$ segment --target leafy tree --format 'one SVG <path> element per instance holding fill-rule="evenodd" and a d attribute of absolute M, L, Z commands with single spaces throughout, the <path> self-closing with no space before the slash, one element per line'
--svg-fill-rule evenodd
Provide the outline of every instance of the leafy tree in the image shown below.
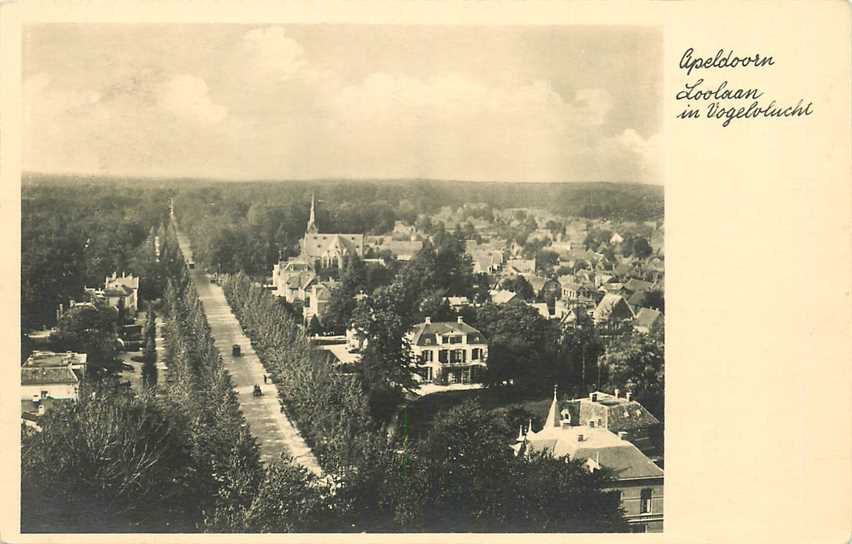
<path fill-rule="evenodd" d="M 284 456 L 268 467 L 263 481 L 245 514 L 245 529 L 254 532 L 317 532 L 331 530 L 334 526 L 332 504 L 325 488 L 315 476 L 289 458 Z"/>
<path fill-rule="evenodd" d="M 198 503 L 193 498 L 194 469 L 190 452 L 187 421 L 179 412 L 168 412 L 149 400 L 137 399 L 100 389 L 93 400 L 84 394 L 79 402 L 56 406 L 43 418 L 41 432 L 25 433 L 22 442 L 22 489 L 24 493 L 23 525 L 37 524 L 42 501 L 48 501 L 59 517 L 46 522 L 55 529 L 94 532 L 102 530 L 103 522 L 123 524 L 122 530 L 185 530 L 197 512 L 193 507 Z M 91 507 L 99 508 L 96 517 L 86 511 Z"/>
<path fill-rule="evenodd" d="M 556 343 L 557 334 L 556 325 L 542 317 L 537 310 L 523 303 L 512 303 L 503 305 L 487 304 L 477 309 L 476 325 L 489 341 L 487 382 L 494 385 L 511 379 L 518 387 L 526 389 L 540 389 L 552 383 L 552 348 Z"/>
<path fill-rule="evenodd" d="M 633 392 L 634 396 L 659 419 L 663 421 L 664 385 L 664 329 L 658 328 L 650 334 L 632 333 L 616 337 L 607 348 L 602 363 L 606 367 L 610 387 Z"/>
<path fill-rule="evenodd" d="M 144 336 L 145 342 L 143 352 L 143 361 L 142 374 L 143 384 L 146 388 L 150 388 L 156 385 L 158 380 L 158 373 L 156 365 L 157 360 L 156 347 L 156 317 L 153 310 L 148 310 L 144 331 Z"/>
<path fill-rule="evenodd" d="M 115 309 L 105 306 L 96 306 L 88 304 L 82 304 L 73 307 L 66 311 L 60 318 L 55 330 L 50 337 L 51 344 L 56 351 L 72 351 L 86 353 L 90 367 L 110 367 L 114 365 L 117 338 L 116 329 L 117 313 Z"/>
<path fill-rule="evenodd" d="M 540 250 L 535 255 L 536 270 L 546 274 L 551 272 L 554 267 L 559 263 L 559 255 L 553 251 L 547 250 Z"/>
<path fill-rule="evenodd" d="M 320 334 L 322 331 L 322 327 L 316 315 L 313 315 L 310 320 L 308 324 L 307 331 L 310 336 L 314 336 Z"/>

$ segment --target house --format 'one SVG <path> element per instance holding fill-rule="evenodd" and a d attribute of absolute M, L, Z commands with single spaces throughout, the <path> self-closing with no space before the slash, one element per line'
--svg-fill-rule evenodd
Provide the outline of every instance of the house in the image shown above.
<path fill-rule="evenodd" d="M 105 280 L 105 285 L 101 294 L 105 299 L 108 305 L 117 308 L 122 304 L 130 315 L 135 315 L 138 311 L 138 306 L 139 278 L 132 275 L 123 274 L 119 277 L 115 271 L 111 276 L 107 276 Z"/>
<path fill-rule="evenodd" d="M 87 355 L 83 353 L 66 352 L 60 353 L 49 351 L 33 351 L 21 367 L 21 391 L 22 413 L 28 413 L 42 415 L 49 406 L 52 401 L 74 401 L 78 399 L 80 386 L 85 375 L 87 364 Z"/>
<path fill-rule="evenodd" d="M 484 247 L 477 247 L 470 251 L 465 250 L 467 254 L 471 256 L 473 263 L 473 269 L 474 273 L 496 273 L 503 265 L 504 260 L 502 251 L 497 249 Z"/>
<path fill-rule="evenodd" d="M 627 320 L 632 320 L 634 315 L 632 310 L 624 298 L 620 295 L 612 293 L 606 293 L 595 308 L 593 314 L 593 318 L 596 324 L 611 323 Z"/>
<path fill-rule="evenodd" d="M 393 231 L 392 231 L 395 236 L 404 238 L 413 239 L 417 234 L 415 225 L 409 225 L 401 221 L 397 220 L 394 224 Z"/>
<path fill-rule="evenodd" d="M 338 285 L 338 282 L 332 280 L 324 282 L 316 282 L 312 284 L 310 289 L 307 293 L 306 299 L 304 303 L 303 314 L 306 323 L 308 324 L 315 315 L 321 323 L 330 302 L 332 290 Z"/>
<path fill-rule="evenodd" d="M 418 240 L 396 240 L 389 236 L 371 236 L 366 239 L 367 250 L 375 254 L 385 251 L 389 252 L 399 260 L 404 261 L 408 261 L 414 258 L 423 247 L 423 242 Z"/>
<path fill-rule="evenodd" d="M 364 234 L 319 233 L 315 212 L 316 202 L 314 197 L 312 197 L 310 213 L 304 238 L 300 242 L 300 260 L 308 263 L 312 266 L 324 268 L 333 266 L 342 267 L 345 259 L 352 256 L 364 257 Z"/>
<path fill-rule="evenodd" d="M 602 427 L 627 439 L 635 445 L 646 455 L 653 459 L 661 459 L 661 450 L 657 441 L 662 438 L 662 426 L 659 420 L 640 403 L 632 399 L 629 391 L 623 397 L 617 388 L 612 395 L 598 390 L 585 397 L 569 400 L 562 405 L 562 409 L 567 409 L 572 421 L 579 425 Z"/>
<path fill-rule="evenodd" d="M 605 467 L 614 473 L 614 481 L 608 486 L 608 490 L 619 492 L 621 506 L 632 532 L 661 532 L 663 528 L 663 495 L 664 471 L 654 463 L 623 435 L 616 434 L 592 419 L 585 426 L 572 416 L 569 407 L 561 409 L 555 393 L 542 429 L 535 433 L 530 425 L 526 432 L 522 428 L 516 441 L 511 447 L 517 455 L 528 455 L 539 452 L 545 452 L 557 457 L 583 460 L 587 471 L 592 472 Z"/>
<path fill-rule="evenodd" d="M 513 270 L 510 274 L 511 276 L 520 275 L 535 275 L 536 263 L 535 257 L 531 259 L 508 259 L 506 262 L 506 270 Z"/>
<path fill-rule="evenodd" d="M 639 309 L 639 310 L 634 321 L 634 328 L 636 331 L 644 334 L 648 334 L 655 329 L 663 326 L 663 314 L 657 310 L 643 307 Z"/>
<path fill-rule="evenodd" d="M 639 308 L 645 306 L 647 302 L 648 296 L 647 291 L 637 291 L 631 295 L 628 299 L 628 303 L 634 311 L 634 313 L 639 311 Z"/>
<path fill-rule="evenodd" d="M 631 293 L 643 292 L 651 290 L 653 286 L 650 282 L 634 278 L 630 278 L 624 285 L 625 290 Z"/>
<path fill-rule="evenodd" d="M 457 311 L 461 310 L 464 307 L 470 305 L 470 302 L 468 298 L 464 296 L 451 296 L 446 298 L 448 304 L 452 310 Z"/>
<path fill-rule="evenodd" d="M 531 307 L 535 309 L 540 315 L 546 319 L 551 319 L 551 315 L 549 311 L 547 303 L 535 303 L 527 302 L 526 304 Z"/>
<path fill-rule="evenodd" d="M 561 298 L 568 301 L 577 300 L 579 297 L 579 293 L 581 286 L 571 275 L 564 275 L 559 278 L 559 282 L 561 286 Z"/>
<path fill-rule="evenodd" d="M 491 301 L 495 304 L 506 304 L 515 300 L 519 300 L 518 295 L 514 292 L 503 289 L 497 290 L 490 290 Z"/>
<path fill-rule="evenodd" d="M 487 339 L 480 331 L 465 323 L 460 316 L 456 322 L 432 322 L 427 316 L 424 322 L 414 326 L 408 336 L 409 341 L 415 361 L 412 366 L 417 374 L 425 381 L 443 384 L 474 383 L 481 381 L 481 373 L 485 370 L 488 353 Z"/>
<path fill-rule="evenodd" d="M 296 301 L 304 301 L 306 297 L 306 292 L 316 280 L 317 276 L 310 265 L 306 262 L 300 260 L 292 259 L 285 262 L 280 262 L 273 267 L 272 280 L 276 295 L 284 297 L 288 303 L 292 303 Z"/>

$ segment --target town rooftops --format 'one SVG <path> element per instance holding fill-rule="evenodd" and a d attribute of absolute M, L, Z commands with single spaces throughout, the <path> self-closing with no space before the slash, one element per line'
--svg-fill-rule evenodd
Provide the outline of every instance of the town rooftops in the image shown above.
<path fill-rule="evenodd" d="M 411 333 L 411 343 L 418 346 L 431 345 L 437 345 L 437 340 L 439 336 L 450 334 L 462 334 L 466 336 L 466 340 L 468 344 L 486 344 L 487 341 L 482 333 L 475 328 L 463 322 L 461 318 L 454 322 L 433 322 L 427 317 L 425 321 L 414 326 Z"/>

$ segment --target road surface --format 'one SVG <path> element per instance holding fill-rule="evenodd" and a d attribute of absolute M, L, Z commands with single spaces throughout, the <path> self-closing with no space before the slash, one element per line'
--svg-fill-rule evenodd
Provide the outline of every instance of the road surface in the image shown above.
<path fill-rule="evenodd" d="M 263 384 L 263 377 L 266 371 L 226 301 L 222 288 L 210 282 L 202 271 L 195 269 L 191 273 L 217 348 L 222 355 L 225 367 L 230 376 L 239 400 L 241 410 L 260 447 L 261 458 L 264 463 L 272 462 L 286 451 L 292 458 L 317 476 L 323 475 L 314 455 L 288 417 L 282 412 L 276 384 Z M 191 259 L 192 254 L 184 236 L 179 235 L 179 243 L 186 260 Z M 231 349 L 233 344 L 240 344 L 242 355 L 233 358 Z M 254 384 L 260 385 L 264 394 L 258 398 L 253 395 Z"/>

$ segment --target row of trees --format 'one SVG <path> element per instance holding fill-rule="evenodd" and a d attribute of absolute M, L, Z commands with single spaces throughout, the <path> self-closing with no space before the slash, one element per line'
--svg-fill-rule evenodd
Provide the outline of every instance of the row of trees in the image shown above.
<path fill-rule="evenodd" d="M 40 422 L 41 431 L 35 432 L 24 426 L 22 441 L 22 526 L 25 531 L 112 532 L 266 531 L 315 529 L 316 515 L 303 515 L 325 499 L 320 487 L 306 472 L 284 456 L 264 469 L 260 462 L 258 448 L 242 415 L 231 383 L 216 350 L 203 311 L 176 244 L 173 230 L 169 232 L 160 261 L 165 276 L 169 278 L 163 306 L 166 318 L 164 359 L 169 368 L 169 380 L 159 384 L 145 371 L 145 387 L 139 397 L 120 387 L 111 373 L 86 381 L 79 402 L 54 406 Z M 145 328 L 145 363 L 154 360 L 155 314 L 150 310 Z M 280 495 L 273 490 L 288 490 Z"/>
<path fill-rule="evenodd" d="M 371 403 L 376 392 L 370 381 L 378 378 L 386 382 L 400 380 L 399 372 L 380 377 L 362 365 L 360 373 L 344 374 L 337 372 L 328 360 L 313 351 L 300 327 L 281 303 L 242 274 L 227 278 L 223 283 L 228 300 L 246 330 L 253 336 L 256 350 L 276 382 L 285 408 L 317 455 L 325 471 L 333 477 L 336 491 L 328 506 L 336 515 L 329 526 L 361 531 L 610 531 L 624 528 L 616 494 L 603 491 L 611 476 L 604 472 L 588 473 L 576 462 L 539 456 L 528 459 L 517 459 L 508 447 L 509 425 L 471 402 L 448 412 L 423 439 L 411 445 L 404 434 L 389 444 L 381 421 L 372 415 Z M 388 289 L 397 290 L 402 286 L 393 284 Z"/>

